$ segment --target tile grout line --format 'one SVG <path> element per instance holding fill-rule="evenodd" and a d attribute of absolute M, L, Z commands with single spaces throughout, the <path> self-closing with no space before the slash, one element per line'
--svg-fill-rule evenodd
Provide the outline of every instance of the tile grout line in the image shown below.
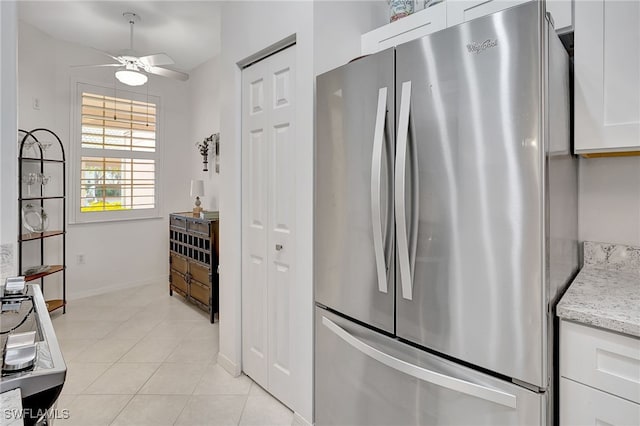
<path fill-rule="evenodd" d="M 204 374 L 195 377 L 194 384 L 190 393 L 173 394 L 161 393 L 142 394 L 140 392 L 151 380 L 163 365 L 172 363 L 167 361 L 176 350 L 181 347 L 182 342 L 189 340 L 205 342 L 212 338 L 213 349 L 205 362 L 192 362 L 188 364 L 203 365 L 203 374 L 206 369 L 218 365 L 217 360 L 219 353 L 219 328 L 211 334 L 206 327 L 199 328 L 200 318 L 195 318 L 191 312 L 182 309 L 183 303 L 177 304 L 170 302 L 164 307 L 151 302 L 143 307 L 135 307 L 139 311 L 125 319 L 112 321 L 115 326 L 112 330 L 98 338 L 85 338 L 85 333 L 91 330 L 82 323 L 89 320 L 77 319 L 60 321 L 59 325 L 65 329 L 69 335 L 79 333 L 79 340 L 91 340 L 92 342 L 78 352 L 72 357 L 77 363 L 90 364 L 107 364 L 107 368 L 78 393 L 74 394 L 65 394 L 69 399 L 68 405 L 72 405 L 81 394 L 88 397 L 103 396 L 126 396 L 126 403 L 120 408 L 112 411 L 113 416 L 108 424 L 113 425 L 138 395 L 149 396 L 181 397 L 185 401 L 181 408 L 175 411 L 177 415 L 173 424 L 177 424 L 180 418 L 185 413 L 190 402 L 195 397 L 213 398 L 224 397 L 244 397 L 237 422 L 240 425 L 246 412 L 252 388 L 257 385 L 250 377 L 246 376 L 250 384 L 246 393 L 225 393 L 229 390 L 226 386 L 219 389 L 222 393 L 194 395 L 196 391 L 205 378 Z M 154 364 L 158 366 L 133 393 L 86 393 L 86 391 L 105 375 L 112 368 L 127 364 Z M 152 327 L 134 338 L 121 338 L 121 340 L 130 340 L 135 342 L 131 347 L 113 360 L 106 362 L 82 362 L 82 355 L 95 345 L 102 344 L 107 340 L 120 338 L 113 334 L 128 321 L 134 319 L 139 314 L 139 319 L 156 323 Z M 158 340 L 173 340 L 178 343 L 160 360 L 150 362 L 146 359 L 139 361 L 126 362 L 122 360 L 141 342 L 149 338 L 155 331 L 160 330 L 167 321 L 184 321 L 186 325 L 191 324 L 186 332 L 180 333 L 177 337 L 163 338 Z M 209 319 L 204 313 L 201 317 L 208 323 Z M 87 305 L 79 305 L 79 309 L 86 309 Z M 118 308 L 119 304 L 113 304 L 112 309 Z M 140 289 L 139 293 L 144 296 L 144 291 Z M 161 315 L 163 310 L 168 311 L 165 315 Z M 151 296 L 159 301 L 161 297 Z M 114 380 L 118 381 L 117 374 Z"/>
<path fill-rule="evenodd" d="M 237 425 L 239 426 L 242 421 L 242 420 L 247 404 L 251 390 L 254 384 L 252 378 L 252 382 L 246 395 L 246 396 L 242 409 L 240 413 L 240 417 L 239 417 Z M 251 377 L 247 376 L 248 377 L 250 378 Z"/>

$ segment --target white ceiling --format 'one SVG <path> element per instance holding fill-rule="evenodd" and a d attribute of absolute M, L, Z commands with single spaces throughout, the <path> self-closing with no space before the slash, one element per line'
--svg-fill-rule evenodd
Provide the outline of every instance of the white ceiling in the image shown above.
<path fill-rule="evenodd" d="M 176 63 L 168 68 L 188 72 L 219 53 L 220 47 L 220 3 L 215 1 L 125 1 L 19 1 L 19 19 L 35 27 L 54 38 L 94 48 L 116 55 L 129 48 L 129 25 L 122 12 L 132 11 L 140 15 L 141 19 L 134 27 L 134 49 L 140 56 L 157 53 L 167 53 Z"/>

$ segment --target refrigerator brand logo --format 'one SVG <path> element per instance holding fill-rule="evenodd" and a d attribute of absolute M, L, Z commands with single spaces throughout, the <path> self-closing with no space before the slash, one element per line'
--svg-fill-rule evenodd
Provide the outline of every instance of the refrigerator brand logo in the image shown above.
<path fill-rule="evenodd" d="M 496 47 L 498 43 L 497 40 L 488 39 L 484 41 L 479 43 L 477 42 L 473 42 L 469 44 L 466 46 L 469 52 L 470 53 L 474 53 L 479 54 L 486 50 L 490 48 Z"/>

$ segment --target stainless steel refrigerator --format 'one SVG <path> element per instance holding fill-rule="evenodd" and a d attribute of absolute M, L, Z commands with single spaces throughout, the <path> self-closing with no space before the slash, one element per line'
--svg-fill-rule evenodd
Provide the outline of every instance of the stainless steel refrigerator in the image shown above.
<path fill-rule="evenodd" d="M 554 305 L 578 267 L 577 228 L 577 163 L 570 150 L 569 59 L 546 16 L 543 2 L 534 1 L 450 28 L 348 64 L 317 77 L 314 238 L 315 331 L 315 417 L 317 425 L 539 425 L 553 422 Z"/>

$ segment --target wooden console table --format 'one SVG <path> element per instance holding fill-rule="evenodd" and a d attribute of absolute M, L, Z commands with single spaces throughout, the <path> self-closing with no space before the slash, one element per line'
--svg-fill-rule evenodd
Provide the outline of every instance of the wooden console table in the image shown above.
<path fill-rule="evenodd" d="M 170 262 L 169 293 L 172 297 L 174 291 L 209 313 L 211 323 L 214 323 L 214 315 L 219 311 L 219 285 L 218 272 L 219 246 L 219 224 L 218 219 L 201 219 L 190 213 L 172 213 L 169 221 L 170 243 Z"/>

